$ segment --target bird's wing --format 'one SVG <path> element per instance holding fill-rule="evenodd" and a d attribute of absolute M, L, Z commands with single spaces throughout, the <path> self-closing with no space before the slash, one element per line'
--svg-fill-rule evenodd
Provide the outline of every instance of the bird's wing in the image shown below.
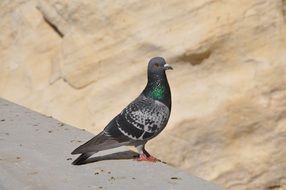
<path fill-rule="evenodd" d="M 110 122 L 103 131 L 73 151 L 72 154 L 75 154 L 91 152 L 96 152 L 109 149 L 118 147 L 124 145 L 128 145 L 134 141 L 147 140 L 155 136 L 165 127 L 167 123 L 169 118 L 170 112 L 167 106 L 160 102 L 152 99 L 149 99 L 144 96 L 140 96 L 131 103 L 119 114 L 113 119 Z"/>
<path fill-rule="evenodd" d="M 149 139 L 155 136 L 165 127 L 167 123 L 169 118 L 170 112 L 167 106 L 160 102 L 146 97 L 141 95 L 131 103 L 117 116 L 116 121 L 117 128 L 124 136 L 129 137 L 131 141 L 144 140 Z"/>

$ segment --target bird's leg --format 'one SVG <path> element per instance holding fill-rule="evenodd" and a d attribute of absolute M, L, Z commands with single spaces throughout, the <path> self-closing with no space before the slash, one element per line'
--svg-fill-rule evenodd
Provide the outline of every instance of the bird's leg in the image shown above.
<path fill-rule="evenodd" d="M 148 161 L 153 162 L 160 161 L 160 160 L 150 155 L 145 149 L 145 145 L 140 145 L 135 147 L 137 148 L 137 149 L 139 153 L 139 157 L 135 160 L 140 161 Z"/>

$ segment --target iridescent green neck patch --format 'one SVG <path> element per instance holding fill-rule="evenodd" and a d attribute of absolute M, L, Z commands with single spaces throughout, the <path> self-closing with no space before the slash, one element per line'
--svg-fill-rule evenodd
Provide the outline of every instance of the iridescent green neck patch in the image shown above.
<path fill-rule="evenodd" d="M 151 94 L 152 97 L 155 98 L 162 99 L 164 95 L 165 90 L 164 87 L 160 86 L 156 86 L 156 87 L 152 89 Z"/>

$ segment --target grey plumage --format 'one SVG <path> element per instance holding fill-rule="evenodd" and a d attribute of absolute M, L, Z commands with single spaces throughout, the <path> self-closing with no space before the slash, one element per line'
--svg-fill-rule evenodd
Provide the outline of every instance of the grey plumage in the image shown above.
<path fill-rule="evenodd" d="M 72 163 L 75 165 L 79 165 L 85 163 L 85 160 L 93 154 L 99 151 L 110 149 L 125 145 L 132 145 L 138 148 L 139 153 L 150 158 L 150 154 L 145 150 L 144 146 L 146 142 L 159 134 L 165 127 L 169 118 L 171 110 L 171 95 L 169 85 L 166 77 L 165 70 L 172 69 L 165 61 L 164 58 L 156 57 L 151 59 L 148 65 L 148 82 L 143 92 L 114 118 L 109 123 L 104 129 L 103 131 L 93 138 L 73 151 L 72 154 L 82 154 Z"/>
<path fill-rule="evenodd" d="M 147 140 L 151 137 L 155 136 L 167 123 L 169 116 L 170 112 L 168 107 L 159 101 L 148 98 L 142 94 L 130 104 L 121 112 L 119 117 L 116 119 L 116 123 L 119 130 L 121 132 L 126 136 L 135 141 Z"/>

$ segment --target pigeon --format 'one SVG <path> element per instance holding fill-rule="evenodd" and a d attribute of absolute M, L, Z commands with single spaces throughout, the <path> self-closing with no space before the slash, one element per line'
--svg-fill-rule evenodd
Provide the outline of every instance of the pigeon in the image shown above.
<path fill-rule="evenodd" d="M 85 143 L 74 150 L 71 154 L 82 154 L 71 164 L 76 165 L 84 164 L 87 159 L 97 152 L 123 146 L 134 146 L 137 150 L 139 154 L 137 161 L 148 161 L 155 162 L 159 160 L 151 155 L 145 150 L 145 144 L 151 139 L 155 137 L 164 129 L 168 122 L 171 111 L 171 93 L 165 71 L 174 69 L 161 57 L 154 57 L 149 61 L 147 70 L 148 80 L 147 84 L 141 94 L 110 121 L 103 131 Z"/>

